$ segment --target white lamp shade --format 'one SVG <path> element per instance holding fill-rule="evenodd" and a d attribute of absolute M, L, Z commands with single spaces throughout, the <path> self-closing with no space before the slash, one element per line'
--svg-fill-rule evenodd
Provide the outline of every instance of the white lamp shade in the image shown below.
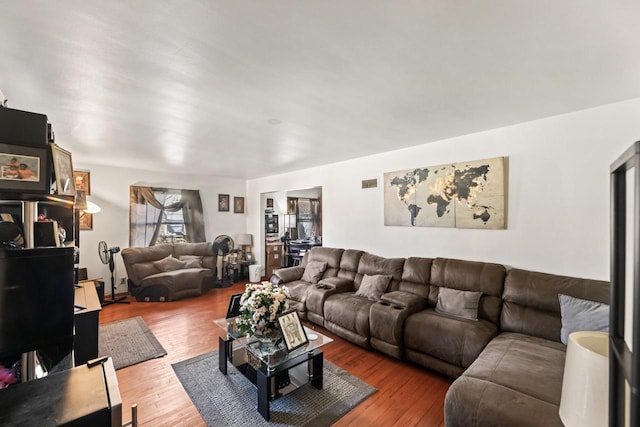
<path fill-rule="evenodd" d="M 252 245 L 252 235 L 247 233 L 241 233 L 236 235 L 235 243 L 239 246 Z"/>
<path fill-rule="evenodd" d="M 101 211 L 101 208 L 96 204 L 92 202 L 87 200 L 86 202 L 87 206 L 87 208 L 82 210 L 84 210 L 87 213 L 95 214 Z"/>
<path fill-rule="evenodd" d="M 605 332 L 597 332 L 586 331 L 570 333 L 566 356 L 559 413 L 562 421 L 566 427 L 580 426 L 585 427 L 596 426 L 600 427 L 608 425 L 609 373 L 609 334 Z"/>

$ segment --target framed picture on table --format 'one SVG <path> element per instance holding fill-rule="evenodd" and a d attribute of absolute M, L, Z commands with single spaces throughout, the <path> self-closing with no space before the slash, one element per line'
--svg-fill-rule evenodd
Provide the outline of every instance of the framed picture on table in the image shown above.
<path fill-rule="evenodd" d="M 308 344 L 309 341 L 299 317 L 297 310 L 292 310 L 281 315 L 278 319 L 279 324 L 282 331 L 286 347 L 289 352 Z"/>
<path fill-rule="evenodd" d="M 73 174 L 72 157 L 70 152 L 63 149 L 56 144 L 51 144 L 54 170 L 56 181 L 56 193 L 60 195 L 67 195 L 74 196 L 76 192 L 75 189 L 75 183 Z"/>

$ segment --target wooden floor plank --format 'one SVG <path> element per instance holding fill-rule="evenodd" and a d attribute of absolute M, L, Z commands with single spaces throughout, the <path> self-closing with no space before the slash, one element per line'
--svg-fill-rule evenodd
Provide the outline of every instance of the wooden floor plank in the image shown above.
<path fill-rule="evenodd" d="M 130 298 L 131 304 L 115 304 L 103 307 L 100 316 L 100 324 L 137 316 L 141 316 L 168 354 L 163 357 L 118 370 L 117 375 L 123 402 L 123 421 L 131 420 L 130 406 L 137 402 L 139 426 L 143 427 L 184 426 L 205 426 L 204 422 L 174 373 L 171 364 L 218 349 L 218 337 L 225 332 L 214 323 L 215 319 L 224 317 L 230 296 L 244 290 L 244 283 L 238 283 L 230 287 L 212 290 L 200 297 L 173 302 L 156 303 L 150 302 L 137 302 Z M 366 350 L 344 340 L 316 325 L 307 325 L 333 338 L 334 342 L 322 347 L 326 359 L 379 390 L 339 420 L 335 426 L 443 426 L 443 406 L 445 393 L 451 383 L 451 379 L 409 363 L 400 361 L 372 350 Z"/>

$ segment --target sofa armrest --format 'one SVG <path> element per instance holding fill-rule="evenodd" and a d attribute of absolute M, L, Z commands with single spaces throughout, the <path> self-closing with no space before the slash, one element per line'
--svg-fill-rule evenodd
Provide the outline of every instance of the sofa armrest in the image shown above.
<path fill-rule="evenodd" d="M 408 308 L 412 312 L 416 312 L 421 310 L 427 307 L 427 300 L 420 296 L 412 293 L 401 291 L 394 291 L 392 292 L 386 293 L 381 296 L 381 301 L 382 301 L 401 308 Z"/>
<path fill-rule="evenodd" d="M 348 292 L 354 290 L 354 282 L 349 279 L 334 277 L 333 277 L 320 280 L 316 287 L 335 290 L 335 292 Z"/>
<path fill-rule="evenodd" d="M 301 278 L 304 273 L 305 269 L 306 268 L 298 266 L 293 267 L 281 268 L 274 271 L 274 275 L 281 279 L 278 283 L 287 283 L 302 279 Z"/>

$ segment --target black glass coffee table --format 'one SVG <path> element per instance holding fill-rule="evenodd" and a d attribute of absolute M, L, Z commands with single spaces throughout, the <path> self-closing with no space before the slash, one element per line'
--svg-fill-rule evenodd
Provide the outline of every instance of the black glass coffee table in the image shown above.
<path fill-rule="evenodd" d="M 308 345 L 299 348 L 291 352 L 287 352 L 283 343 L 276 345 L 263 343 L 254 338 L 248 338 L 236 330 L 234 319 L 221 319 L 214 322 L 228 331 L 227 335 L 219 337 L 219 370 L 226 376 L 229 362 L 256 386 L 257 392 L 258 412 L 268 421 L 270 417 L 269 408 L 270 402 L 296 390 L 301 386 L 307 383 L 318 389 L 323 389 L 323 352 L 317 348 L 334 340 L 313 330 L 305 328 L 307 335 L 310 339 Z"/>

